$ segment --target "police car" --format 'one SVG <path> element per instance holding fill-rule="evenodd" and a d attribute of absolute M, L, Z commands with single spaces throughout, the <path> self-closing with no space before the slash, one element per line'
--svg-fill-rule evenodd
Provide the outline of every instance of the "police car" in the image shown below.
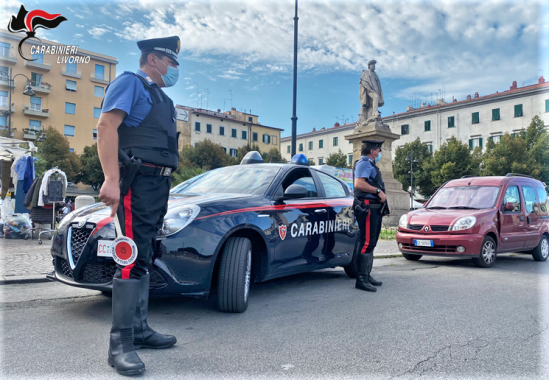
<path fill-rule="evenodd" d="M 240 165 L 215 169 L 183 183 L 172 189 L 165 220 L 156 240 L 150 284 L 151 294 L 207 297 L 213 287 L 217 287 L 219 309 L 226 312 L 243 312 L 247 308 L 250 283 L 266 281 L 274 278 L 326 268 L 342 266 L 350 277 L 355 277 L 353 256 L 358 240 L 359 230 L 354 220 L 352 208 L 353 198 L 349 186 L 344 182 L 321 171 L 309 167 L 304 155 L 296 155 L 289 164 L 265 164 L 258 152 L 249 152 Z M 109 244 L 116 238 L 115 225 L 109 215 L 110 211 L 102 202 L 72 212 L 63 219 L 54 237 L 51 251 L 55 270 L 47 278 L 70 285 L 110 293 L 115 267 Z"/>

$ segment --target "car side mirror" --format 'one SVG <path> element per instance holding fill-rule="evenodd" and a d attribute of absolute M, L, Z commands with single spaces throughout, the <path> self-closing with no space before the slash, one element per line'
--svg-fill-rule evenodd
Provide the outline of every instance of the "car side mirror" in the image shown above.
<path fill-rule="evenodd" d="M 294 199 L 303 198 L 307 196 L 307 190 L 304 186 L 295 184 L 289 186 L 286 190 L 284 194 L 284 199 Z"/>
<path fill-rule="evenodd" d="M 505 211 L 513 211 L 515 208 L 515 204 L 512 202 L 506 202 L 504 208 Z"/>

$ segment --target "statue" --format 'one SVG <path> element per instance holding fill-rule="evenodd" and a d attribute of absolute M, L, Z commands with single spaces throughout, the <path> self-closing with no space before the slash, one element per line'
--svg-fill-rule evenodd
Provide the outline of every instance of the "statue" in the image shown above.
<path fill-rule="evenodd" d="M 362 107 L 359 114 L 359 118 L 357 124 L 367 124 L 371 122 L 381 121 L 381 115 L 378 108 L 384 105 L 384 101 L 383 94 L 379 78 L 375 71 L 376 60 L 372 60 L 368 62 L 368 70 L 363 70 L 360 80 L 360 92 L 359 94 Z"/>

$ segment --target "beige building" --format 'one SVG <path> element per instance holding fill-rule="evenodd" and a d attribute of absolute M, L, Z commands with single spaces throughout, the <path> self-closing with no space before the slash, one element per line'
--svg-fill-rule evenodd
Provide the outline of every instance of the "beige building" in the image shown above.
<path fill-rule="evenodd" d="M 176 105 L 177 117 L 177 126 L 180 133 L 179 146 L 180 148 L 186 145 L 190 145 L 194 146 L 197 142 L 208 139 L 217 144 L 221 145 L 229 155 L 236 157 L 239 148 L 248 144 L 252 145 L 257 144 L 262 152 L 267 152 L 273 148 L 280 150 L 280 135 L 283 129 L 266 126 L 259 123 L 257 115 L 237 111 L 234 107 L 231 111 L 223 112 L 220 110 L 215 111 L 179 105 Z"/>
<path fill-rule="evenodd" d="M 71 150 L 78 154 L 82 153 L 84 147 L 94 143 L 97 135 L 96 127 L 106 86 L 116 77 L 116 58 L 93 52 L 74 48 L 59 52 L 62 49 L 66 49 L 66 45 L 46 40 L 28 39 L 23 44 L 23 54 L 28 58 L 35 58 L 35 61 L 28 61 L 19 56 L 18 45 L 24 35 L 10 32 L 6 30 L 0 30 L 0 134 L 7 136 L 8 112 L 11 112 L 11 129 L 13 137 L 26 140 L 33 141 L 37 139 L 42 128 L 53 127 L 68 137 Z M 30 79 L 30 84 L 35 95 L 31 97 L 23 94 L 27 85 L 27 79 L 21 75 L 14 79 L 11 96 L 11 107 L 9 107 L 9 91 L 8 87 L 10 71 L 12 78 L 21 73 Z M 56 54 L 51 54 L 54 49 Z"/>

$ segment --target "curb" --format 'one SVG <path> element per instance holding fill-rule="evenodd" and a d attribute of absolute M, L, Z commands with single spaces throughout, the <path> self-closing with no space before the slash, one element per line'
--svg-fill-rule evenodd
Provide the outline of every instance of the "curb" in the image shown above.
<path fill-rule="evenodd" d="M 41 275 L 19 276 L 0 276 L 0 285 L 6 285 L 23 284 L 36 283 L 51 282 L 47 279 L 45 274 Z"/>

